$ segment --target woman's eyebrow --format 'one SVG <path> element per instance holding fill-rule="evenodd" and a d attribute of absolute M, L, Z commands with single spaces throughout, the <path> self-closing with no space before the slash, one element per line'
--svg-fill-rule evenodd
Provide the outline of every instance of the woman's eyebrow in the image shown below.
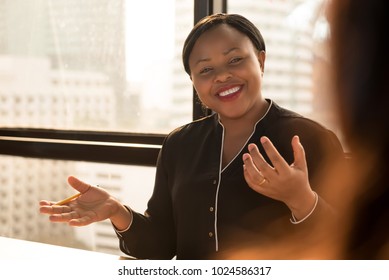
<path fill-rule="evenodd" d="M 202 58 L 198 60 L 197 60 L 195 64 L 196 65 L 197 65 L 203 62 L 207 62 L 211 60 L 210 58 Z"/>
<path fill-rule="evenodd" d="M 233 47 L 223 52 L 223 55 L 227 55 L 232 52 L 236 50 L 240 50 L 239 49 L 238 47 Z"/>
<path fill-rule="evenodd" d="M 239 49 L 238 47 L 233 47 L 229 49 L 228 49 L 222 53 L 225 56 L 232 52 L 236 50 L 240 50 Z M 203 62 L 207 62 L 211 60 L 211 58 L 201 58 L 197 60 L 195 64 L 195 65 L 199 65 L 198 64 Z"/>

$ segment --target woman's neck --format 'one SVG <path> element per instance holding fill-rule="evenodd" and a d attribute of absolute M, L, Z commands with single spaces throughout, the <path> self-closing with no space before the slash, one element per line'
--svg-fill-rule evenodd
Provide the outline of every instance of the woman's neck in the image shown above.
<path fill-rule="evenodd" d="M 220 121 L 224 127 L 225 130 L 229 132 L 234 132 L 234 134 L 246 134 L 250 130 L 250 134 L 256 124 L 267 112 L 270 105 L 265 99 L 258 99 L 257 103 L 254 106 L 248 113 L 240 117 L 236 118 L 230 118 L 223 116 L 219 115 Z"/>
<path fill-rule="evenodd" d="M 243 147 L 243 146 L 247 141 L 250 136 L 253 132 L 255 124 L 265 115 L 270 105 L 266 100 L 261 100 L 264 102 L 258 103 L 256 110 L 251 110 L 250 114 L 246 114 L 246 115 L 240 118 L 221 118 L 220 120 L 223 125 L 224 129 L 224 142 L 223 149 L 222 164 L 223 168 L 229 164 L 236 156 Z"/>

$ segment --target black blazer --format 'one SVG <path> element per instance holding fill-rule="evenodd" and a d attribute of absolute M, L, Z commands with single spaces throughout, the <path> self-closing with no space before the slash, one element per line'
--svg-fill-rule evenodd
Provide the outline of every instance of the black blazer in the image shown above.
<path fill-rule="evenodd" d="M 154 191 L 148 203 L 148 207 L 144 215 L 134 212 L 133 222 L 129 230 L 118 233 L 121 251 L 138 258 L 157 259 L 170 259 L 175 256 L 179 259 L 199 259 L 216 258 L 227 250 L 248 242 L 265 240 L 265 227 L 279 218 L 288 226 L 297 227 L 289 222 L 290 212 L 284 204 L 257 193 L 248 186 L 244 179 L 242 156 L 247 150 L 248 143 L 258 143 L 261 136 L 267 136 L 289 164 L 293 162 L 293 152 L 290 141 L 294 135 L 298 135 L 305 149 L 311 186 L 315 189 L 315 175 L 323 162 L 331 157 L 343 156 L 342 147 L 337 137 L 332 132 L 315 122 L 283 108 L 268 99 L 270 106 L 265 116 L 257 122 L 254 132 L 237 156 L 222 171 L 221 166 L 221 155 L 223 139 L 223 127 L 219 122 L 217 114 L 192 122 L 173 131 L 166 138 L 158 158 Z M 269 161 L 261 146 L 258 145 L 262 154 Z M 318 208 L 324 204 L 320 198 Z"/>

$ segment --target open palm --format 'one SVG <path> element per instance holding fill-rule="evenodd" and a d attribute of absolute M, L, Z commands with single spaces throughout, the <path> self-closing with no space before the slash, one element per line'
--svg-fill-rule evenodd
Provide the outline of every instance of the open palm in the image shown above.
<path fill-rule="evenodd" d="M 110 218 L 113 213 L 117 210 L 117 203 L 104 189 L 87 184 L 72 176 L 71 175 L 68 179 L 69 184 L 75 189 L 81 193 L 81 196 L 65 205 L 57 205 L 53 202 L 47 201 L 40 201 L 40 213 L 48 214 L 51 222 L 65 222 L 72 226 L 83 226 Z"/>

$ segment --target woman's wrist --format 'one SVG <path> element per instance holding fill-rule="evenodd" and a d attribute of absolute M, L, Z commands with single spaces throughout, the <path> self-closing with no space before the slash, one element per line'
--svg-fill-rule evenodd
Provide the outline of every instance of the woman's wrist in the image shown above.
<path fill-rule="evenodd" d="M 124 205 L 117 201 L 116 200 L 117 206 L 117 210 L 111 215 L 110 219 L 115 228 L 120 231 L 124 230 L 128 228 L 132 222 L 133 217 L 132 212 L 127 209 Z"/>
<path fill-rule="evenodd" d="M 310 217 L 315 210 L 317 206 L 319 199 L 319 198 L 316 192 L 314 192 L 315 198 L 315 202 L 313 207 L 309 213 L 304 217 L 301 219 L 296 219 L 296 218 L 293 214 L 292 212 L 292 218 L 290 219 L 291 223 L 296 224 L 302 223 L 304 221 Z"/>
<path fill-rule="evenodd" d="M 295 204 L 294 206 L 288 206 L 291 211 L 294 218 L 298 221 L 303 219 L 308 216 L 313 212 L 316 207 L 316 206 L 318 199 L 317 193 L 312 190 L 304 196 L 300 198 L 300 202 Z"/>

